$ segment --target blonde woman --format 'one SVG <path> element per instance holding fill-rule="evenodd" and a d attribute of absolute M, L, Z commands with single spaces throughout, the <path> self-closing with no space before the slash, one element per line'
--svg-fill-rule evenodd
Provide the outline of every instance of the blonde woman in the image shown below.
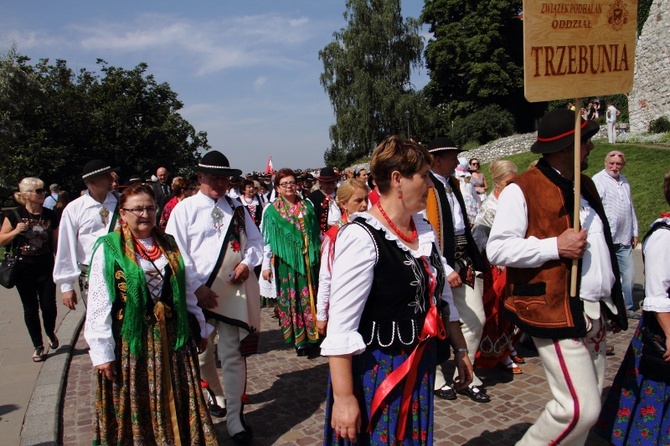
<path fill-rule="evenodd" d="M 11 212 L 4 221 L 0 233 L 0 246 L 12 244 L 14 254 L 19 255 L 21 259 L 18 264 L 16 287 L 24 307 L 24 320 L 34 347 L 33 362 L 42 362 L 45 358 L 42 331 L 40 324 L 40 309 L 42 314 L 42 323 L 49 340 L 49 347 L 54 350 L 60 345 L 54 330 L 57 312 L 56 299 L 56 287 L 52 277 L 54 265 L 54 249 L 56 245 L 58 221 L 54 212 L 43 205 L 47 191 L 44 187 L 44 182 L 38 178 L 26 177 L 19 184 L 19 191 L 14 194 L 15 200 L 21 205 Z"/>
<path fill-rule="evenodd" d="M 501 311 L 503 302 L 506 279 L 504 268 L 492 265 L 490 269 L 484 278 L 484 288 L 483 301 L 486 317 L 486 321 L 479 349 L 476 356 L 476 366 L 490 368 L 497 365 L 503 369 L 515 374 L 521 374 L 522 370 L 517 363 L 525 363 L 524 358 L 520 357 L 514 349 L 512 342 L 513 325 L 502 317 Z M 484 202 L 476 218 L 472 232 L 475 241 L 479 250 L 485 255 L 486 246 L 496 213 L 499 195 L 509 182 L 517 176 L 518 168 L 514 163 L 508 160 L 496 160 L 490 164 L 490 170 L 495 188 Z"/>
<path fill-rule="evenodd" d="M 332 226 L 324 235 L 321 248 L 321 259 L 319 275 L 319 286 L 317 298 L 317 321 L 316 325 L 320 335 L 325 337 L 328 315 L 328 306 L 330 295 L 330 284 L 334 254 L 334 246 L 338 231 L 344 224 L 349 223 L 351 215 L 358 212 L 365 212 L 368 208 L 368 188 L 365 183 L 354 179 L 348 179 L 339 187 L 336 193 L 336 201 L 342 213 L 342 217 L 338 223 Z"/>

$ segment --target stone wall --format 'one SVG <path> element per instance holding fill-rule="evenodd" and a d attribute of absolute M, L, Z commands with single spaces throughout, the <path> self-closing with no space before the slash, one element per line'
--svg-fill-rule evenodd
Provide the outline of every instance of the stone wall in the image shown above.
<path fill-rule="evenodd" d="M 662 116 L 670 117 L 670 0 L 654 0 L 642 32 L 637 42 L 634 81 L 634 85 L 629 97 L 630 132 L 647 132 L 650 121 Z"/>

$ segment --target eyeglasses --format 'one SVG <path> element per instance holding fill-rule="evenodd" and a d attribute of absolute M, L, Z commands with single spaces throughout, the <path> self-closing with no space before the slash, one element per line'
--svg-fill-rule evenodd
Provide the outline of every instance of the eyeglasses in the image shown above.
<path fill-rule="evenodd" d="M 152 214 L 157 212 L 157 207 L 155 206 L 149 206 L 145 207 L 138 207 L 130 209 L 126 208 L 122 208 L 122 210 L 133 213 L 134 215 L 139 216 L 140 216 L 146 211 L 147 214 Z"/>
<path fill-rule="evenodd" d="M 295 182 L 281 182 L 283 183 L 279 183 L 279 186 L 286 188 L 291 187 L 295 187 L 297 183 Z"/>
<path fill-rule="evenodd" d="M 46 192 L 46 189 L 42 188 L 37 188 L 39 189 L 35 189 L 29 192 L 34 192 L 38 194 L 41 194 Z"/>

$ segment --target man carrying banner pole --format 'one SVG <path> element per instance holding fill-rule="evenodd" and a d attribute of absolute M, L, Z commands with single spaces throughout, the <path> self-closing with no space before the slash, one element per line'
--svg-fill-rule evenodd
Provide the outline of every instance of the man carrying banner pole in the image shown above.
<path fill-rule="evenodd" d="M 503 313 L 525 332 L 532 336 L 543 364 L 553 399 L 546 404 L 545 410 L 517 445 L 560 444 L 583 445 L 600 412 L 600 397 L 604 382 L 606 347 L 606 316 L 614 332 L 627 328 L 627 316 L 619 279 L 618 266 L 607 219 L 596 188 L 591 179 L 580 172 L 588 166 L 588 156 L 593 147 L 590 139 L 599 129 L 594 121 L 584 121 L 572 110 L 558 109 L 547 113 L 539 124 L 537 139 L 530 150 L 542 155 L 537 166 L 518 176 L 507 186 L 499 198 L 499 207 L 507 212 L 498 214 L 494 222 L 487 247 L 487 254 L 492 264 L 507 267 L 508 283 Z M 570 297 L 569 282 L 579 275 L 579 282 L 574 297 Z M 573 260 L 577 263 L 576 273 L 570 272 Z"/>

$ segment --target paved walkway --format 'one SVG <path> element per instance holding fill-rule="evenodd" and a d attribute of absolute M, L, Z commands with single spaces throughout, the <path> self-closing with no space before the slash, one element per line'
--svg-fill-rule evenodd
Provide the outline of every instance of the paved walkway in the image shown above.
<path fill-rule="evenodd" d="M 87 352 L 87 346 L 79 332 L 84 308 L 72 312 L 59 305 L 58 333 L 62 347 L 41 364 L 34 364 L 31 359 L 31 345 L 23 322 L 21 305 L 15 290 L 0 289 L 0 377 L 0 445 L 91 445 L 92 435 L 93 372 Z M 283 344 L 280 331 L 270 309 L 263 309 L 260 353 L 248 359 L 249 373 L 247 420 L 254 429 L 254 445 L 315 445 L 321 443 L 324 415 L 324 403 L 328 362 L 322 357 L 298 358 L 292 348 Z M 523 365 L 524 374 L 515 376 L 496 370 L 480 373 L 492 398 L 490 404 L 477 404 L 462 396 L 456 401 L 435 400 L 435 445 L 512 445 L 534 421 L 542 410 L 549 396 L 541 363 L 530 351 L 518 348 L 527 358 L 527 364 Z M 607 338 L 615 345 L 616 355 L 608 358 L 606 391 L 615 374 L 632 334 L 630 330 Z M 225 419 L 214 419 L 221 444 L 232 444 L 225 428 Z M 638 282 L 642 279 L 639 250 L 635 250 Z M 590 438 L 589 444 L 604 444 L 595 438 Z M 638 288 L 636 298 L 641 299 L 641 292 Z"/>

